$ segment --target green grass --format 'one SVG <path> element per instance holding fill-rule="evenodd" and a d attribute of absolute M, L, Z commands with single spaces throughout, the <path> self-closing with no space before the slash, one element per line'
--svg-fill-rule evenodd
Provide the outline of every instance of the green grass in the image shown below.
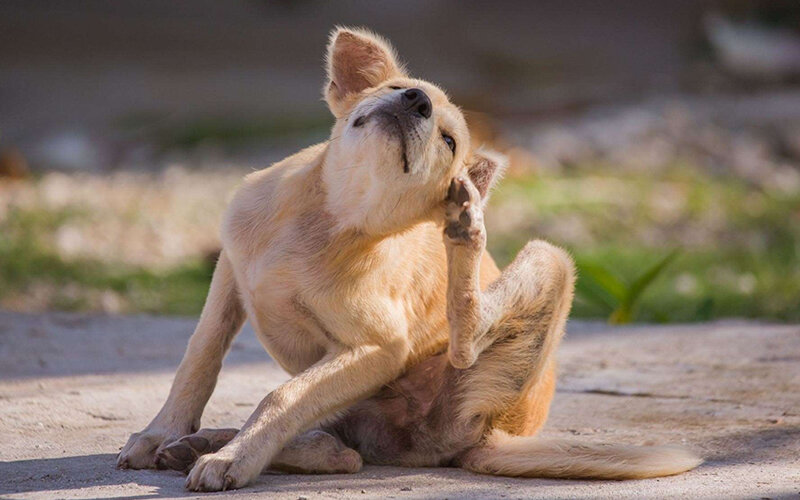
<path fill-rule="evenodd" d="M 578 263 L 579 273 L 573 317 L 606 319 L 611 321 L 688 322 L 734 317 L 800 322 L 800 194 L 771 191 L 725 176 L 712 176 L 693 166 L 679 165 L 659 173 L 620 173 L 605 165 L 587 165 L 566 173 L 507 178 L 494 195 L 487 216 L 490 249 L 500 265 L 506 265 L 529 238 L 544 238 L 568 249 Z M 39 207 L 9 208 L 0 215 L 0 307 L 89 311 L 94 310 L 196 315 L 200 312 L 211 279 L 213 263 L 199 255 L 172 267 L 138 266 L 95 258 L 69 258 L 59 253 L 55 236 L 61 227 L 117 217 L 122 228 L 128 223 L 125 213 L 92 213 L 80 203 L 56 211 Z M 180 201 L 183 188 L 176 186 L 174 197 Z M 187 232 L 195 227 L 187 221 L 182 230 Z M 108 308 L 109 295 L 116 306 Z M 145 219 L 158 216 L 147 212 Z"/>
<path fill-rule="evenodd" d="M 622 322 L 629 320 L 656 322 L 689 322 L 734 317 L 787 321 L 800 321 L 800 196 L 754 188 L 729 177 L 712 177 L 683 165 L 661 174 L 609 174 L 607 167 L 600 176 L 590 168 L 576 174 L 508 179 L 496 194 L 493 210 L 506 214 L 515 207 L 524 209 L 523 223 L 494 232 L 489 227 L 490 247 L 501 264 L 506 264 L 529 238 L 543 237 L 567 248 L 578 263 L 579 274 L 573 317 L 602 318 L 619 322 L 620 289 L 635 286 L 636 280 L 674 250 L 675 258 L 638 291 L 634 300 L 623 313 Z M 665 211 L 652 201 L 660 195 L 667 204 L 679 200 Z M 578 221 L 579 231 L 565 231 L 558 225 Z"/>
<path fill-rule="evenodd" d="M 577 294 L 582 301 L 593 305 L 604 311 L 610 323 L 623 324 L 632 322 L 643 295 L 668 268 L 679 252 L 674 250 L 632 279 L 628 280 L 622 278 L 602 264 L 581 261 L 576 264 L 580 270 L 579 278 L 576 283 Z"/>
<path fill-rule="evenodd" d="M 41 210 L 30 211 L 12 210 L 0 225 L 0 300 L 19 297 L 23 300 L 36 289 L 43 291 L 38 299 L 40 308 L 76 311 L 96 310 L 104 292 L 113 294 L 121 303 L 121 311 L 189 315 L 198 314 L 205 299 L 213 269 L 212 264 L 202 259 L 194 259 L 179 266 L 158 270 L 88 259 L 66 259 L 59 256 L 47 242 L 49 236 L 63 223 L 86 215 L 76 211 L 53 212 Z"/>
<path fill-rule="evenodd" d="M 796 266 L 792 269 L 790 261 L 738 250 L 716 252 L 698 251 L 684 251 L 641 295 L 638 307 L 633 313 L 633 320 L 653 322 L 691 322 L 733 317 L 766 319 L 782 321 L 800 321 L 800 280 Z M 616 270 L 618 274 L 632 281 L 637 273 L 659 261 L 654 252 L 645 248 L 634 249 L 617 247 L 594 249 L 590 251 L 572 250 L 580 262 L 598 263 Z M 574 317 L 608 318 L 607 311 L 589 299 L 579 289 L 574 308 Z M 694 285 L 687 290 L 681 291 L 678 284 L 682 279 Z M 586 278 L 579 266 L 579 280 Z"/>

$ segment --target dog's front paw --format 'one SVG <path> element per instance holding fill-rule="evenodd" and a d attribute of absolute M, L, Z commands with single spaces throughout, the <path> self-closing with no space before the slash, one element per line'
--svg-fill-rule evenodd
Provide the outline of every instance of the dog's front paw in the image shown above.
<path fill-rule="evenodd" d="M 132 434 L 126 444 L 119 453 L 116 464 L 119 469 L 141 469 L 154 468 L 157 466 L 156 459 L 156 454 L 158 449 L 165 444 L 173 441 L 181 436 L 191 432 L 190 427 L 178 429 L 173 429 L 152 425 L 139 432 Z"/>
<path fill-rule="evenodd" d="M 210 492 L 241 488 L 257 477 L 261 471 L 261 467 L 246 458 L 251 458 L 224 448 L 218 452 L 201 456 L 197 460 L 186 479 L 185 486 L 188 490 Z"/>
<path fill-rule="evenodd" d="M 480 193 L 471 181 L 464 177 L 459 177 L 452 180 L 448 190 L 446 202 L 445 242 L 452 245 L 467 245 L 479 247 L 485 243 L 485 233 Z"/>

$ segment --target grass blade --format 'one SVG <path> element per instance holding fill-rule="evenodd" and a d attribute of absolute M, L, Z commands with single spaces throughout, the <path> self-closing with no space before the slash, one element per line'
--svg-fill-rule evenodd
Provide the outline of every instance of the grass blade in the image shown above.
<path fill-rule="evenodd" d="M 619 324 L 630 323 L 633 319 L 633 312 L 636 305 L 644 293 L 648 288 L 663 272 L 680 253 L 678 250 L 674 250 L 643 273 L 638 278 L 632 282 L 619 306 L 611 315 L 609 319 L 609 323 Z"/>

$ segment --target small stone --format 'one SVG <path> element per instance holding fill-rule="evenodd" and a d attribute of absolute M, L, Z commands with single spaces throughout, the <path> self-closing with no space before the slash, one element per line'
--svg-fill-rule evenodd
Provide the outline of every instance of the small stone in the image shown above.
<path fill-rule="evenodd" d="M 403 487 L 399 490 L 402 491 L 412 491 L 412 488 L 410 487 Z"/>

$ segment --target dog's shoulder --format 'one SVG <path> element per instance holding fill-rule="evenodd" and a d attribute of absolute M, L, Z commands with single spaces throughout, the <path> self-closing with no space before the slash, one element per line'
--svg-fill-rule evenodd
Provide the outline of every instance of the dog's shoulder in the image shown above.
<path fill-rule="evenodd" d="M 227 209 L 223 220 L 222 233 L 223 246 L 244 242 L 250 245 L 257 244 L 259 239 L 269 236 L 271 232 L 294 219 L 303 211 L 314 205 L 323 205 L 318 168 L 327 143 L 322 143 L 307 148 L 269 167 L 252 173 L 245 177 L 243 184 L 237 191 Z"/>

